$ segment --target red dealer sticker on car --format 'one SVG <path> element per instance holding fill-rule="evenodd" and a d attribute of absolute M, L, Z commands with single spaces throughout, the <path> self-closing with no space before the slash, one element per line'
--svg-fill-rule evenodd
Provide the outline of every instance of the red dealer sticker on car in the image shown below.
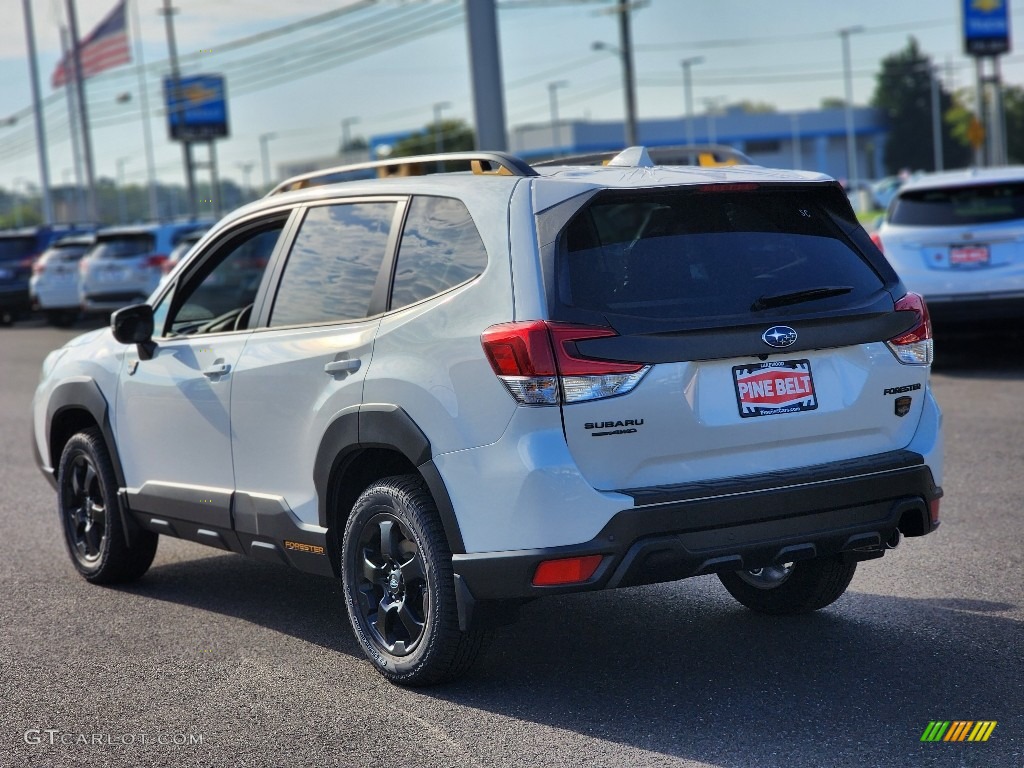
<path fill-rule="evenodd" d="M 740 415 L 744 418 L 766 416 L 817 409 L 817 402 L 809 360 L 763 362 L 759 364 L 733 367 L 733 376 Z"/>

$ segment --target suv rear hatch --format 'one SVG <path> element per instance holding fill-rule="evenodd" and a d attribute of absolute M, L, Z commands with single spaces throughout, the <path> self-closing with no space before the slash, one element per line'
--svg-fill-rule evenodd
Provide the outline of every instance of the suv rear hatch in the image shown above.
<path fill-rule="evenodd" d="M 907 446 L 921 414 L 928 373 L 927 364 L 903 364 L 886 344 L 918 326 L 918 335 L 900 342 L 924 343 L 926 310 L 913 299 L 895 306 L 906 291 L 857 222 L 838 184 L 716 184 L 597 192 L 572 216 L 544 257 L 556 357 L 589 360 L 599 375 L 600 361 L 611 361 L 610 376 L 632 364 L 645 372 L 632 385 L 583 393 L 582 400 L 562 403 L 564 431 L 575 461 L 593 486 L 606 490 L 649 487 L 768 472 L 882 453 Z M 595 326 L 612 329 L 598 338 L 572 328 Z"/>

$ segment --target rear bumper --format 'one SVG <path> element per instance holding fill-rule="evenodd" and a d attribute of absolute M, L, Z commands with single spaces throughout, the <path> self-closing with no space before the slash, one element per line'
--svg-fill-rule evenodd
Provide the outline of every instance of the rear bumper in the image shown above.
<path fill-rule="evenodd" d="M 114 292 L 107 292 L 83 293 L 81 300 L 81 311 L 88 313 L 102 313 L 115 311 L 123 307 L 144 302 L 148 297 L 149 293 L 144 293 L 140 290 L 123 290 Z"/>
<path fill-rule="evenodd" d="M 22 284 L 16 284 L 12 286 L 0 286 L 0 310 L 11 312 L 28 312 L 31 307 L 30 297 L 27 282 Z"/>
<path fill-rule="evenodd" d="M 1024 292 L 1009 294 L 925 295 L 930 315 L 935 325 L 966 325 L 1024 319 Z"/>
<path fill-rule="evenodd" d="M 939 526 L 930 513 L 930 503 L 943 495 L 921 455 L 908 451 L 897 451 L 876 456 L 795 470 L 684 486 L 670 486 L 622 491 L 635 499 L 635 506 L 617 513 L 594 539 L 583 544 L 554 548 L 453 555 L 453 563 L 460 600 L 471 607 L 478 601 L 520 599 L 560 593 L 586 591 L 669 581 L 720 571 L 753 569 L 773 564 L 842 554 L 854 560 L 878 557 L 897 530 L 908 536 L 926 535 Z M 602 554 L 602 563 L 587 583 L 539 588 L 531 583 L 538 564 L 548 559 Z"/>

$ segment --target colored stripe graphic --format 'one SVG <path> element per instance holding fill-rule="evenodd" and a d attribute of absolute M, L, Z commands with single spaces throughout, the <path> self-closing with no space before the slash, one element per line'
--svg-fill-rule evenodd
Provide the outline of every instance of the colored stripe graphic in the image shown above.
<path fill-rule="evenodd" d="M 921 742 L 957 742 L 970 741 L 974 742 L 987 741 L 997 725 L 997 721 L 930 721 L 920 738 Z"/>
<path fill-rule="evenodd" d="M 920 741 L 940 741 L 950 725 L 949 721 L 931 721 L 922 736 Z"/>
<path fill-rule="evenodd" d="M 968 729 L 974 723 L 970 721 L 955 721 L 952 725 L 944 740 L 947 741 L 963 741 Z"/>

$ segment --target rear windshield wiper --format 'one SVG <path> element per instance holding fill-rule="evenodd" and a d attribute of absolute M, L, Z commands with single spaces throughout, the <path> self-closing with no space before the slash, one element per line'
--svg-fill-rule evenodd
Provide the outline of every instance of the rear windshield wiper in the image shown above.
<path fill-rule="evenodd" d="M 759 311 L 771 308 L 823 299 L 846 294 L 854 289 L 850 286 L 833 286 L 815 288 L 769 296 L 762 296 L 755 300 L 749 309 L 752 311 Z"/>

